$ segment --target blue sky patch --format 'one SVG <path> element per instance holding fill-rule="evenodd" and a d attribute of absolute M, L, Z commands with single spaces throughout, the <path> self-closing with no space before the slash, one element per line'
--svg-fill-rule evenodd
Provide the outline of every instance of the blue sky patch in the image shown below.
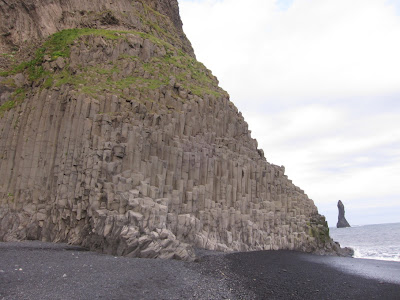
<path fill-rule="evenodd" d="M 293 4 L 294 0 L 277 0 L 276 3 L 280 10 L 284 11 L 288 10 L 291 5 Z"/>
<path fill-rule="evenodd" d="M 396 13 L 399 17 L 400 15 L 400 0 L 387 0 L 386 3 L 386 4 L 393 5 L 396 9 Z"/>

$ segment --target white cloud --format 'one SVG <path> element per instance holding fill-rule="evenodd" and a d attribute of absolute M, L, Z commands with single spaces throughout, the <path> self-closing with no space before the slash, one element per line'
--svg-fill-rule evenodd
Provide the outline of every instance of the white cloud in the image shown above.
<path fill-rule="evenodd" d="M 269 161 L 286 166 L 286 172 L 295 184 L 303 188 L 318 205 L 328 201 L 335 208 L 335 202 L 340 199 L 347 199 L 370 198 L 379 199 L 381 203 L 394 195 L 399 195 L 397 202 L 400 206 L 400 187 L 398 183 L 400 171 L 400 118 L 394 114 L 387 114 L 354 120 L 345 111 L 319 106 L 315 107 L 311 106 L 272 115 L 248 114 L 247 120 L 259 142 L 259 146 L 263 148 Z M 336 216 L 336 210 L 328 218 L 332 221 Z"/>
<path fill-rule="evenodd" d="M 268 161 L 286 166 L 287 173 L 294 183 L 304 189 L 328 217 L 331 225 L 336 219 L 336 201 L 340 198 L 361 208 L 369 205 L 359 200 L 374 201 L 379 198 L 382 207 L 392 207 L 396 201 L 400 202 L 400 186 L 398 182 L 400 171 L 400 58 L 400 17 L 394 1 L 378 0 L 296 0 L 285 10 L 273 0 L 218 0 L 188 1 L 180 0 L 181 13 L 186 33 L 193 44 L 197 57 L 218 76 L 222 86 L 230 93 L 232 101 L 242 110 L 253 134 L 265 152 Z M 382 216 L 376 216 L 376 220 L 383 220 Z"/>
<path fill-rule="evenodd" d="M 378 94 L 382 92 L 395 92 L 400 90 L 398 71 L 400 67 L 398 56 L 400 52 L 400 21 L 392 7 L 385 5 L 385 1 L 342 1 L 321 1 L 297 0 L 285 13 L 276 8 L 275 1 L 259 0 L 226 0 L 222 1 L 186 2 L 181 0 L 181 6 L 185 29 L 192 41 L 200 60 L 211 66 L 221 80 L 221 84 L 235 95 L 246 95 L 263 101 L 272 97 L 314 97 L 326 93 L 329 97 Z M 238 91 L 237 85 L 245 81 L 247 85 L 246 93 Z"/>

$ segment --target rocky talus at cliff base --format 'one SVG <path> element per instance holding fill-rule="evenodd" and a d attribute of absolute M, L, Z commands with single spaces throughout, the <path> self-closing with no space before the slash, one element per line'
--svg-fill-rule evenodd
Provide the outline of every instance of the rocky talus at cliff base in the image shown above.
<path fill-rule="evenodd" d="M 210 71 L 197 61 L 190 43 L 183 32 L 177 0 L 109 1 L 46 0 L 0 1 L 0 174 L 0 241 L 36 240 L 68 243 L 111 254 L 132 257 L 194 259 L 193 247 L 222 251 L 276 250 L 285 249 L 322 253 L 339 253 L 341 248 L 329 238 L 329 230 L 324 217 L 319 214 L 313 201 L 285 175 L 285 168 L 268 163 L 242 116 Z"/>

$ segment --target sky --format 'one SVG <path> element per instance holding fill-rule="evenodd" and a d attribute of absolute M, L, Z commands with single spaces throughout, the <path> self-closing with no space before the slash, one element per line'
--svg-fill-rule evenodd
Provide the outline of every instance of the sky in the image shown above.
<path fill-rule="evenodd" d="M 330 227 L 336 226 L 338 212 L 337 203 L 339 199 L 345 204 L 346 217 L 350 224 L 357 225 L 400 222 L 400 0 L 179 0 L 180 10 L 185 32 L 193 46 L 198 60 L 204 63 L 219 80 L 221 87 L 228 91 L 231 100 L 243 114 L 268 161 L 286 167 L 286 175 L 314 201 L 320 213 L 326 216 Z"/>

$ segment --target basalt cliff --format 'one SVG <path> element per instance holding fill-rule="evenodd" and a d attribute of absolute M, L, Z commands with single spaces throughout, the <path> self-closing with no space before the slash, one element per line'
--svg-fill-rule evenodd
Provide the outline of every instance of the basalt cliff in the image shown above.
<path fill-rule="evenodd" d="M 289 249 L 311 252 L 335 252 L 340 247 L 331 240 L 325 218 L 319 214 L 312 200 L 285 175 L 285 168 L 268 163 L 242 116 L 211 72 L 196 60 L 193 50 L 183 31 L 177 0 L 113 0 L 80 1 L 76 0 L 1 0 L 0 9 L 0 241 L 29 239 L 76 244 L 107 253 L 135 257 L 194 259 L 193 247 L 224 251 L 237 251 Z"/>

